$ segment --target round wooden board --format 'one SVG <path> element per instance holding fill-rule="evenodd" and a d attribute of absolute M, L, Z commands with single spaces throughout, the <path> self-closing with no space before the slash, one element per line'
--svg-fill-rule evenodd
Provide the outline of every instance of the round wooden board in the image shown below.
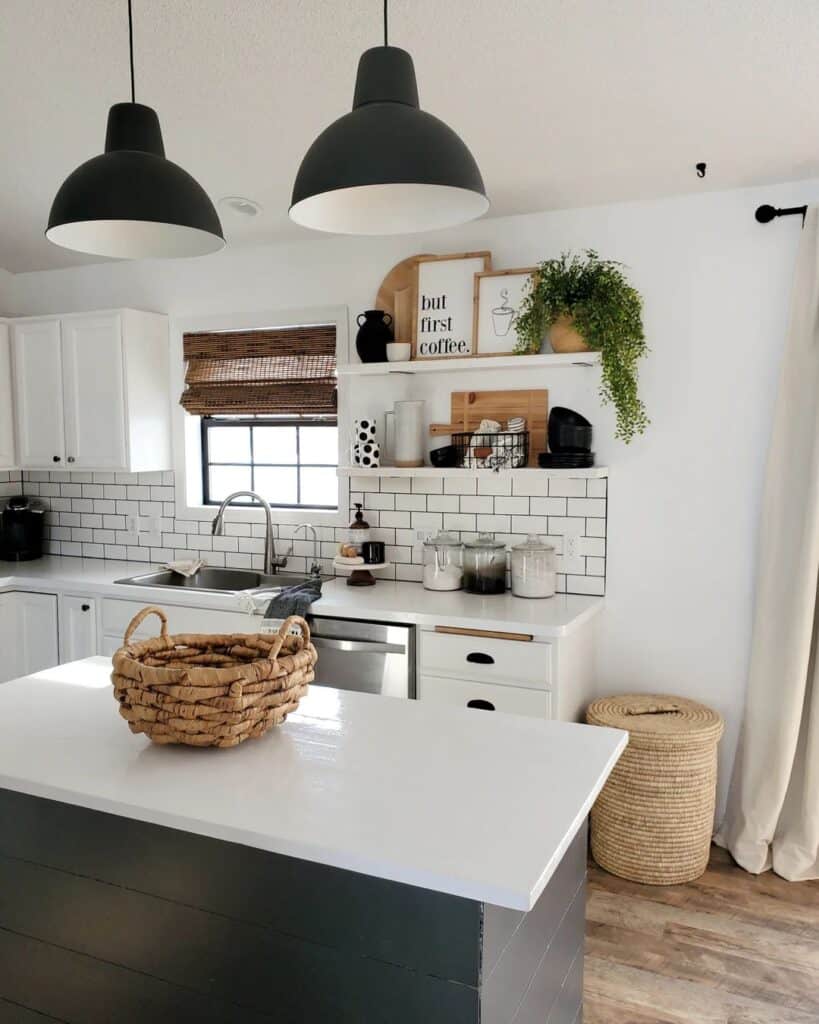
<path fill-rule="evenodd" d="M 417 254 L 401 261 L 392 267 L 383 280 L 377 292 L 375 300 L 375 308 L 386 311 L 395 321 L 395 293 L 401 291 L 408 291 L 408 300 L 405 304 L 405 308 L 409 311 L 409 320 L 395 324 L 395 340 L 405 342 L 411 342 L 411 312 L 415 307 L 416 264 L 417 260 L 431 254 Z"/>

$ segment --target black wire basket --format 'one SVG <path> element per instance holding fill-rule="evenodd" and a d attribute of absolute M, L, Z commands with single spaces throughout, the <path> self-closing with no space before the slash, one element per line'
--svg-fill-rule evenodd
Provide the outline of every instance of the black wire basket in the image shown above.
<path fill-rule="evenodd" d="M 452 434 L 451 442 L 456 452 L 456 466 L 468 468 L 485 468 L 497 470 L 526 467 L 528 465 L 530 436 L 528 431 L 488 433 L 473 431 Z"/>

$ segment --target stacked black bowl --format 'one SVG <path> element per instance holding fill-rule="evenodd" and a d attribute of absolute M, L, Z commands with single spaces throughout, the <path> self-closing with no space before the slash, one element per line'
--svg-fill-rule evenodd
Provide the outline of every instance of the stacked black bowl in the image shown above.
<path fill-rule="evenodd" d="M 594 465 L 594 455 L 591 449 L 593 432 L 591 423 L 580 414 L 564 407 L 554 407 L 550 413 L 548 423 L 548 442 L 550 451 L 538 454 L 538 461 L 541 468 L 588 468 Z"/>

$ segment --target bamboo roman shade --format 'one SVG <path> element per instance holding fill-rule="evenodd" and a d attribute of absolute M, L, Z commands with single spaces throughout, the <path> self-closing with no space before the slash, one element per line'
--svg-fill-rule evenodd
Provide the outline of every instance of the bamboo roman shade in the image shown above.
<path fill-rule="evenodd" d="M 189 413 L 197 415 L 289 414 L 334 415 L 337 409 L 336 346 L 336 329 L 332 324 L 300 327 L 238 331 L 193 333 L 184 335 L 184 357 L 186 361 L 185 389 L 180 400 L 181 404 Z"/>

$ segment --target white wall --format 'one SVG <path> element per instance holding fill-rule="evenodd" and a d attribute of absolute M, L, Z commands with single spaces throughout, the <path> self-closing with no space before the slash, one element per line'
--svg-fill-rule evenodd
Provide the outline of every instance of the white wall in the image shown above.
<path fill-rule="evenodd" d="M 759 503 L 769 425 L 786 322 L 792 269 L 800 230 L 797 217 L 760 227 L 752 216 L 759 202 L 788 205 L 819 199 L 819 180 L 765 188 L 484 221 L 425 238 L 378 240 L 336 238 L 237 250 L 188 262 L 109 264 L 17 276 L 4 290 L 7 313 L 26 314 L 128 305 L 179 314 L 347 304 L 353 314 L 371 305 L 381 277 L 393 262 L 416 251 L 441 252 L 491 248 L 495 267 L 524 266 L 568 249 L 589 247 L 629 265 L 632 279 L 644 296 L 646 329 L 652 352 L 643 369 L 642 388 L 652 422 L 648 435 L 628 448 L 611 440 L 611 412 L 599 409 L 594 394 L 594 371 L 564 370 L 534 376 L 522 372 L 393 383 L 392 389 L 429 387 L 430 416 L 441 417 L 450 387 L 548 386 L 554 403 L 578 406 L 595 421 L 598 461 L 611 466 L 607 598 L 598 656 L 602 691 L 657 690 L 693 696 L 717 708 L 729 721 L 722 749 L 722 793 L 733 756 L 742 708 L 748 654 Z M 381 382 L 363 377 L 355 405 L 380 410 L 388 404 Z"/>

